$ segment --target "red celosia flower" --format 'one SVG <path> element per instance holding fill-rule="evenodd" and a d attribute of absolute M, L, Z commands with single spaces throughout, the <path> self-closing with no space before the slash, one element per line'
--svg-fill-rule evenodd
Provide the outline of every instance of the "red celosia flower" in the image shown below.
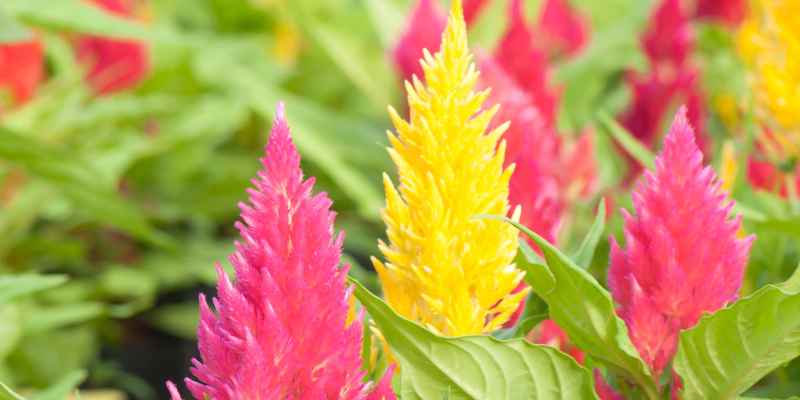
<path fill-rule="evenodd" d="M 30 100 L 43 77 L 43 51 L 41 42 L 36 38 L 25 41 L 0 44 L 0 90 L 7 90 L 11 96 L 11 105 L 18 105 Z M 0 102 L 0 109 L 4 106 Z"/>
<path fill-rule="evenodd" d="M 768 161 L 758 159 L 751 156 L 748 160 L 747 176 L 748 180 L 754 188 L 776 193 L 783 197 L 788 197 L 787 181 L 794 182 L 795 190 L 800 194 L 800 166 L 796 167 L 794 173 L 789 173 L 783 172 L 772 163 Z"/>
<path fill-rule="evenodd" d="M 532 342 L 551 346 L 557 348 L 573 357 L 577 361 L 583 365 L 586 355 L 579 349 L 571 344 L 565 332 L 552 320 L 544 320 L 533 330 L 527 335 L 527 339 Z"/>
<path fill-rule="evenodd" d="M 705 149 L 705 109 L 698 83 L 699 71 L 689 63 L 689 56 L 694 48 L 694 36 L 688 15 L 684 12 L 680 0 L 663 0 L 652 14 L 648 31 L 643 35 L 642 44 L 650 66 L 650 71 L 646 74 L 630 73 L 627 80 L 633 91 L 633 101 L 620 118 L 621 124 L 636 138 L 651 149 L 657 141 L 662 123 L 673 105 L 682 103 L 687 105 L 689 120 L 698 132 L 697 139 L 701 149 Z M 631 166 L 627 181 L 633 180 L 642 169 L 631 157 L 627 156 Z"/>
<path fill-rule="evenodd" d="M 201 319 L 198 331 L 198 344 L 201 360 L 193 360 L 192 372 L 196 380 L 186 378 L 185 383 L 196 399 L 234 400 L 249 399 L 395 399 L 388 385 L 391 373 L 387 373 L 377 390 L 363 380 L 365 373 L 361 369 L 361 347 L 362 325 L 360 320 L 346 323 L 351 292 L 346 288 L 345 279 L 349 267 L 339 268 L 343 235 L 333 236 L 334 213 L 329 210 L 331 202 L 325 193 L 312 195 L 313 178 L 303 180 L 299 156 L 290 138 L 290 132 L 283 115 L 283 106 L 279 105 L 262 169 L 249 192 L 249 204 L 241 204 L 242 220 L 237 224 L 242 240 L 236 244 L 236 251 L 229 259 L 236 272 L 236 281 L 232 283 L 221 267 L 217 266 L 219 277 L 217 296 L 213 301 L 215 312 L 210 309 L 204 296 L 200 296 Z M 169 384 L 173 400 L 181 399 L 174 386 Z"/>
<path fill-rule="evenodd" d="M 743 21 L 747 13 L 747 0 L 697 0 L 695 16 L 699 18 L 706 18 L 720 21 L 729 25 L 733 26 L 737 25 Z"/>
<path fill-rule="evenodd" d="M 547 0 L 544 5 L 539 17 L 539 25 L 543 42 L 543 47 L 551 54 L 559 54 L 563 53 L 572 55 L 580 51 L 587 42 L 589 37 L 589 25 L 587 19 L 578 13 L 572 8 L 567 0 Z"/>
<path fill-rule="evenodd" d="M 88 67 L 86 80 L 98 94 L 108 94 L 127 89 L 136 85 L 145 77 L 149 69 L 149 52 L 146 44 L 136 40 L 115 39 L 98 36 L 88 35 L 77 38 L 76 48 L 78 59 Z M 108 12 L 121 17 L 130 18 L 134 17 L 135 8 L 133 2 L 129 0 L 91 0 L 95 5 Z"/>
<path fill-rule="evenodd" d="M 420 62 L 423 55 L 423 49 L 427 49 L 432 54 L 438 51 L 440 45 L 441 37 L 446 25 L 446 17 L 437 5 L 434 0 L 419 0 L 409 18 L 407 27 L 393 50 L 393 57 L 395 65 L 404 80 L 411 80 L 412 76 L 417 76 L 420 80 L 424 79 Z"/>
<path fill-rule="evenodd" d="M 646 172 L 644 180 L 632 194 L 636 216 L 624 212 L 626 249 L 622 251 L 612 237 L 608 282 L 613 296 L 619 305 L 618 312 L 627 324 L 633 342 L 644 360 L 658 376 L 675 353 L 679 331 L 693 326 L 703 313 L 712 312 L 734 300 L 741 285 L 752 238 L 738 239 L 737 232 L 741 224 L 740 218 L 728 219 L 732 205 L 720 191 L 718 182 L 712 168 L 703 166 L 702 155 L 695 142 L 694 133 L 687 119 L 686 108 L 681 107 L 667 136 L 653 172 Z"/>
<path fill-rule="evenodd" d="M 509 21 L 507 29 L 494 51 L 494 59 L 516 83 L 521 88 L 533 98 L 534 104 L 541 114 L 548 126 L 553 126 L 556 115 L 558 96 L 549 86 L 550 74 L 546 53 L 537 46 L 535 30 L 527 25 L 521 0 L 511 0 L 509 11 Z"/>
<path fill-rule="evenodd" d="M 488 3 L 488 0 L 463 0 L 463 13 L 465 21 L 468 26 L 475 22 L 476 19 L 480 13 Z"/>
<path fill-rule="evenodd" d="M 643 49 L 656 70 L 660 67 L 678 68 L 683 65 L 694 46 L 694 34 L 688 17 L 682 7 L 681 0 L 663 0 L 650 19 L 649 28 L 642 39 Z"/>

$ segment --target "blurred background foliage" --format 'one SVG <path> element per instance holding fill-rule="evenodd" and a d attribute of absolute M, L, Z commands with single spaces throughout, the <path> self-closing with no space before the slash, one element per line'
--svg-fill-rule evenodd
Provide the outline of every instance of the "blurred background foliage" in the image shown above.
<path fill-rule="evenodd" d="M 215 262 L 225 263 L 236 235 L 233 225 L 250 179 L 255 176 L 276 102 L 282 99 L 304 161 L 303 168 L 334 199 L 338 228 L 346 231 L 345 254 L 354 275 L 374 292 L 380 291 L 368 257 L 377 254 L 376 240 L 384 235 L 378 212 L 383 205 L 382 172 L 394 173 L 386 151 L 387 105 L 403 108 L 402 86 L 387 54 L 403 27 L 412 2 L 407 0 L 154 0 L 138 4 L 137 19 L 122 19 L 80 0 L 4 0 L 0 6 L 0 42 L 33 35 L 44 43 L 47 79 L 30 102 L 1 114 L 0 128 L 0 381 L 25 392 L 83 384 L 82 398 L 164 398 L 163 380 L 183 378 L 194 350 L 198 291 L 213 291 Z M 626 71 L 647 68 L 638 41 L 654 2 L 640 0 L 576 0 L 572 3 L 591 18 L 592 40 L 580 56 L 553 64 L 556 83 L 563 89 L 558 121 L 562 132 L 595 131 L 599 184 L 598 195 L 575 206 L 561 234 L 563 247 L 574 249 L 590 225 L 601 195 L 613 204 L 606 234 L 621 237 L 620 207 L 630 208 L 629 187 L 621 187 L 626 167 L 610 125 L 601 123 L 603 115 L 618 115 L 632 99 L 624 80 Z M 711 110 L 707 122 L 712 141 L 710 163 L 719 166 L 722 143 L 734 139 L 738 165 L 745 165 L 755 130 L 745 76 L 729 31 L 713 24 L 697 23 L 697 58 Z M 798 262 L 799 213 L 796 193 L 785 198 L 751 188 L 741 167 L 732 189 L 745 220 L 745 231 L 758 235 L 750 261 L 746 291 L 787 277 Z M 88 34 L 139 40 L 148 47 L 150 64 L 146 78 L 130 89 L 100 96 L 84 81 L 84 69 L 74 53 L 75 37 Z M 505 1 L 494 1 L 470 31 L 474 48 L 491 48 L 505 26 Z M 792 365 L 769 377 L 756 394 L 778 396 L 797 389 L 800 372 Z M 596 256 L 589 269 L 604 282 L 608 244 Z M 726 100 L 734 99 L 738 124 L 731 125 Z M 526 9 L 535 14 L 540 1 L 528 0 Z"/>

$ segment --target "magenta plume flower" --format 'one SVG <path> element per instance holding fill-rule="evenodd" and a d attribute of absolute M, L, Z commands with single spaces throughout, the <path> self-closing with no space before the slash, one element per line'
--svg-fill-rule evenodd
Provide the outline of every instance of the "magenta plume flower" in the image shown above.
<path fill-rule="evenodd" d="M 681 106 L 665 140 L 664 146 L 656 161 L 655 171 L 648 171 L 633 194 L 634 216 L 624 211 L 626 249 L 622 250 L 612 238 L 608 281 L 613 296 L 619 306 L 618 313 L 626 322 L 633 342 L 643 359 L 658 376 L 674 355 L 679 331 L 694 326 L 702 314 L 717 310 L 735 299 L 742 282 L 746 263 L 753 237 L 739 239 L 736 234 L 741 225 L 741 217 L 730 218 L 733 202 L 719 189 L 720 183 L 712 169 L 702 164 L 703 156 L 695 142 L 694 132 L 688 121 L 686 108 Z"/>
<path fill-rule="evenodd" d="M 261 159 L 263 167 L 249 192 L 249 204 L 241 204 L 241 221 L 236 224 L 241 236 L 234 254 L 229 259 L 235 270 L 236 279 L 233 283 L 219 265 L 217 295 L 212 301 L 215 311 L 210 309 L 204 296 L 200 295 L 200 324 L 198 330 L 199 358 L 192 361 L 194 379 L 185 379 L 186 386 L 196 399 L 232 400 L 253 399 L 394 399 L 389 383 L 391 373 L 387 373 L 379 385 L 364 382 L 365 373 L 361 368 L 361 347 L 362 325 L 359 318 L 347 325 L 347 317 L 351 292 L 344 283 L 348 267 L 339 268 L 343 234 L 333 236 L 334 213 L 330 211 L 331 201 L 325 193 L 312 194 L 314 178 L 303 179 L 299 155 L 290 138 L 290 131 L 284 118 L 283 105 L 279 103 L 265 158 Z M 168 386 L 173 400 L 182 398 L 171 381 Z"/>

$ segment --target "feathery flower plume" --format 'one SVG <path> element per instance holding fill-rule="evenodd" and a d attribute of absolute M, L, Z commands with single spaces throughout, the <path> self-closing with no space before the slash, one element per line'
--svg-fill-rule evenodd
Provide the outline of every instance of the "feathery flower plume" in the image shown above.
<path fill-rule="evenodd" d="M 651 16 L 649 28 L 642 37 L 642 47 L 647 57 L 650 69 L 646 74 L 632 72 L 628 74 L 627 81 L 633 92 L 633 101 L 620 118 L 621 124 L 635 137 L 646 146 L 652 148 L 656 145 L 661 127 L 673 105 L 683 103 L 687 105 L 690 122 L 698 132 L 698 142 L 701 148 L 705 148 L 705 113 L 704 104 L 698 83 L 699 77 L 699 70 L 689 62 L 689 56 L 694 48 L 695 40 L 688 13 L 684 10 L 681 0 L 662 0 Z M 631 157 L 627 156 L 631 167 L 627 181 L 632 181 L 641 170 L 641 166 Z"/>
<path fill-rule="evenodd" d="M 20 105 L 29 100 L 35 92 L 44 75 L 43 54 L 42 44 L 36 37 L 29 40 L 0 44 L 0 91 L 8 91 L 2 95 L 11 98 L 0 97 L 0 111 L 8 106 Z"/>
<path fill-rule="evenodd" d="M 235 400 L 250 399 L 395 399 L 389 387 L 390 372 L 376 389 L 371 383 L 364 383 L 360 357 L 362 328 L 360 318 L 346 324 L 351 293 L 344 283 L 348 267 L 339 268 L 343 234 L 333 236 L 334 213 L 330 211 L 331 202 L 324 192 L 312 196 L 313 178 L 303 179 L 299 156 L 291 140 L 289 128 L 284 118 L 283 105 L 279 103 L 262 168 L 249 191 L 249 204 L 241 204 L 241 222 L 236 223 L 242 238 L 230 260 L 237 274 L 233 283 L 218 264 L 219 283 L 211 311 L 204 296 L 200 296 L 201 321 L 198 330 L 198 345 L 201 357 L 192 361 L 194 379 L 185 379 L 186 385 L 196 399 Z M 177 389 L 169 382 L 172 400 L 180 399 Z"/>
<path fill-rule="evenodd" d="M 702 166 L 703 156 L 695 142 L 694 133 L 688 121 L 686 107 L 681 107 L 665 140 L 664 146 L 656 161 L 656 171 L 648 171 L 633 194 L 634 216 L 624 211 L 626 249 L 622 250 L 613 239 L 608 280 L 612 295 L 619 305 L 618 313 L 626 321 L 633 343 L 657 377 L 675 354 L 679 331 L 693 326 L 703 313 L 712 312 L 734 300 L 742 283 L 746 263 L 753 237 L 737 238 L 741 218 L 730 219 L 732 204 L 719 189 L 720 184 L 711 168 Z"/>
<path fill-rule="evenodd" d="M 786 1 L 758 0 L 752 3 L 753 7 L 747 19 L 741 27 L 738 38 L 739 51 L 750 71 L 752 91 L 755 97 L 759 121 L 765 128 L 762 143 L 769 151 L 767 155 L 778 163 L 800 157 L 800 115 L 797 111 L 800 107 L 800 92 L 796 89 L 800 77 L 800 1 Z"/>
<path fill-rule="evenodd" d="M 373 260 L 389 304 L 401 315 L 421 322 L 444 335 L 460 335 L 490 332 L 502 326 L 527 294 L 527 289 L 511 295 L 524 276 L 512 263 L 517 251 L 517 231 L 503 222 L 474 218 L 479 214 L 505 215 L 508 210 L 508 183 L 514 168 L 503 168 L 505 143 L 497 144 L 507 125 L 485 132 L 498 107 L 481 111 L 482 104 L 488 95 L 488 91 L 474 92 L 478 74 L 471 60 L 460 0 L 454 0 L 440 50 L 434 57 L 426 51 L 422 63 L 426 84 L 417 79 L 406 83 L 410 116 L 407 122 L 391 107 L 389 111 L 397 134 L 388 133 L 391 144 L 390 154 L 398 168 L 400 183 L 397 189 L 385 174 L 384 179 L 387 205 L 383 212 L 390 243 L 379 243 L 387 262 Z"/>
<path fill-rule="evenodd" d="M 150 67 L 149 52 L 146 44 L 136 40 L 116 39 L 91 35 L 86 35 L 78 38 L 76 44 L 77 58 L 88 67 L 86 79 L 95 92 L 102 95 L 109 94 L 131 88 L 140 82 L 146 75 Z M 135 18 L 137 9 L 134 0 L 89 0 L 96 6 L 105 11 L 117 16 L 125 18 Z"/>

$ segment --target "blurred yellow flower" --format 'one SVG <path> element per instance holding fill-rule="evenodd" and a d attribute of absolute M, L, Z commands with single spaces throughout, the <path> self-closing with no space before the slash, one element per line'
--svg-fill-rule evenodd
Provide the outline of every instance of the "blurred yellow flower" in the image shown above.
<path fill-rule="evenodd" d="M 426 50 L 422 62 L 426 84 L 417 79 L 406 83 L 410 117 L 407 122 L 390 106 L 389 112 L 397 133 L 387 132 L 392 146 L 388 150 L 398 169 L 400 185 L 396 188 L 385 174 L 386 207 L 382 212 L 390 244 L 380 242 L 379 246 L 386 259 L 385 263 L 373 258 L 388 303 L 401 315 L 420 322 L 439 333 L 452 336 L 490 332 L 500 328 L 527 295 L 528 289 L 512 294 L 524 275 L 513 263 L 518 243 L 516 230 L 504 222 L 474 218 L 479 214 L 507 215 L 508 182 L 514 168 L 503 168 L 505 143 L 497 144 L 508 124 L 486 133 L 490 121 L 497 111 L 497 106 L 485 111 L 480 111 L 489 91 L 474 92 L 478 75 L 468 48 L 466 31 L 460 0 L 454 0 L 439 52 L 432 57 Z"/>
<path fill-rule="evenodd" d="M 751 71 L 752 88 L 755 95 L 760 122 L 766 126 L 773 136 L 770 140 L 772 147 L 767 149 L 771 156 L 782 159 L 800 157 L 800 87 L 800 0 L 755 0 L 752 4 L 749 16 L 741 28 L 738 37 L 739 52 Z"/>
<path fill-rule="evenodd" d="M 734 144 L 730 141 L 726 141 L 723 145 L 722 150 L 722 154 L 719 175 L 721 183 L 720 189 L 730 194 L 735 185 L 738 172 L 738 165 L 735 152 Z"/>

